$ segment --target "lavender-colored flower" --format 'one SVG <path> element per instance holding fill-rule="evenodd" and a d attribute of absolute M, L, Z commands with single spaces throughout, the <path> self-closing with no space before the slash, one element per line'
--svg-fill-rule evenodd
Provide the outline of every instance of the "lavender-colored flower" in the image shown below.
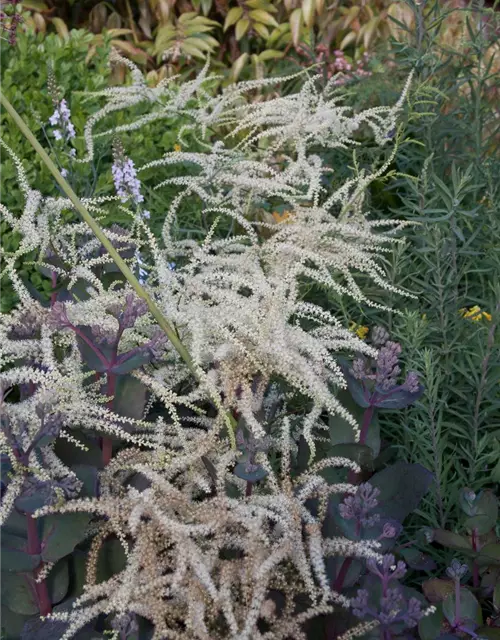
<path fill-rule="evenodd" d="M 389 339 L 389 335 L 388 331 L 384 328 L 380 326 L 376 326 L 372 331 L 371 338 L 372 343 L 376 346 L 383 346 Z"/>
<path fill-rule="evenodd" d="M 459 581 L 464 577 L 468 570 L 467 565 L 461 564 L 459 560 L 454 559 L 446 570 L 446 573 L 451 579 Z"/>
<path fill-rule="evenodd" d="M 114 343 L 116 339 L 116 331 L 111 330 L 101 326 L 102 325 L 92 325 L 91 330 L 92 334 L 95 339 L 97 344 L 104 345 L 110 345 Z"/>
<path fill-rule="evenodd" d="M 391 539 L 395 537 L 396 537 L 397 533 L 396 527 L 390 523 L 386 522 L 383 527 L 382 535 L 381 537 L 385 539 Z"/>
<path fill-rule="evenodd" d="M 363 619 L 368 613 L 368 606 L 369 592 L 365 589 L 359 589 L 357 592 L 356 597 L 351 600 L 351 607 L 353 607 L 353 614 L 357 617 Z"/>
<path fill-rule="evenodd" d="M 378 387 L 385 391 L 389 391 L 397 385 L 397 379 L 401 372 L 401 368 L 399 366 L 399 356 L 401 352 L 401 344 L 389 341 L 379 350 L 377 361 L 376 383 Z"/>
<path fill-rule="evenodd" d="M 402 622 L 409 628 L 415 627 L 424 615 L 420 601 L 414 597 L 406 601 L 399 586 L 392 588 L 383 587 L 383 594 L 377 602 L 375 596 L 365 589 L 359 589 L 355 598 L 351 600 L 352 611 L 355 616 L 362 619 L 367 618 L 378 621 L 382 629 L 390 630 L 392 625 L 396 625 L 400 626 Z"/>
<path fill-rule="evenodd" d="M 159 328 L 152 337 L 150 341 L 145 345 L 148 350 L 152 353 L 155 358 L 159 358 L 162 354 L 168 341 L 168 338 L 164 332 Z"/>
<path fill-rule="evenodd" d="M 140 192 L 141 184 L 137 177 L 135 166 L 133 160 L 125 156 L 120 145 L 115 143 L 115 160 L 112 166 L 112 173 L 116 190 L 122 201 L 125 202 L 130 199 L 137 204 L 144 201 L 144 197 Z"/>
<path fill-rule="evenodd" d="M 53 130 L 53 135 L 57 140 L 64 139 L 68 140 L 74 138 L 76 134 L 75 131 L 74 126 L 71 121 L 71 115 L 66 100 L 54 100 L 55 110 L 53 114 L 49 119 L 49 123 L 53 126 L 58 126 L 59 128 Z"/>
<path fill-rule="evenodd" d="M 35 411 L 41 422 L 41 426 L 38 437 L 47 436 L 57 436 L 62 428 L 63 424 L 63 415 L 58 411 L 52 412 L 52 405 L 45 403 L 41 403 L 36 406 Z"/>
<path fill-rule="evenodd" d="M 343 502 L 339 506 L 339 512 L 342 518 L 347 520 L 354 519 L 361 525 L 365 527 L 369 527 L 374 526 L 380 517 L 378 513 L 368 517 L 368 512 L 376 507 L 379 504 L 377 498 L 380 493 L 379 489 L 373 487 L 368 483 L 364 483 L 359 486 L 355 495 L 346 497 Z"/>
<path fill-rule="evenodd" d="M 383 556 L 382 561 L 377 561 L 376 559 L 370 558 L 367 562 L 367 568 L 369 572 L 386 581 L 393 580 L 400 580 L 406 573 L 406 565 L 403 561 L 399 561 L 395 565 L 395 557 L 391 554 L 387 554 Z"/>
<path fill-rule="evenodd" d="M 411 393 L 417 393 L 420 387 L 419 382 L 419 378 L 417 373 L 413 371 L 408 372 L 408 373 L 404 383 L 402 387 Z"/>
<path fill-rule="evenodd" d="M 267 452 L 272 442 L 269 436 L 257 439 L 251 434 L 246 439 L 242 430 L 238 429 L 236 436 L 236 441 L 239 449 L 248 456 L 246 462 L 245 471 L 248 473 L 252 473 L 259 469 L 259 465 L 255 463 L 255 456 L 257 452 Z"/>
<path fill-rule="evenodd" d="M 123 311 L 118 318 L 120 324 L 123 329 L 132 328 L 139 317 L 145 315 L 149 309 L 147 303 L 143 300 L 131 293 L 126 296 L 125 305 Z"/>
<path fill-rule="evenodd" d="M 350 371 L 354 378 L 361 380 L 367 379 L 368 374 L 366 362 L 364 358 L 356 358 L 353 362 L 352 367 Z"/>
<path fill-rule="evenodd" d="M 131 613 L 123 613 L 114 617 L 111 623 L 113 630 L 118 632 L 120 638 L 127 638 L 132 635 L 138 633 L 139 628 L 135 614 Z"/>
<path fill-rule="evenodd" d="M 55 302 L 52 307 L 48 319 L 47 323 L 49 327 L 55 330 L 64 328 L 69 326 L 70 322 L 67 315 L 66 308 L 65 304 L 61 302 Z"/>
<path fill-rule="evenodd" d="M 410 598 L 408 604 L 407 609 L 404 615 L 404 621 L 409 628 L 412 628 L 418 625 L 419 621 L 424 617 L 424 611 L 422 611 L 422 607 L 421 603 L 418 599 L 414 598 Z"/>

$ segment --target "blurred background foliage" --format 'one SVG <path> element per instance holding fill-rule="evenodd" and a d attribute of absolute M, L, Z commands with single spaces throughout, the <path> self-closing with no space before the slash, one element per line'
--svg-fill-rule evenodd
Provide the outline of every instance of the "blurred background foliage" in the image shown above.
<path fill-rule="evenodd" d="M 193 63 L 203 61 L 210 54 L 213 67 L 223 72 L 234 82 L 240 75 L 262 77 L 271 74 L 280 60 L 309 65 L 312 61 L 321 62 L 331 57 L 331 73 L 347 66 L 346 71 L 353 71 L 366 56 L 391 47 L 391 40 L 406 41 L 408 28 L 414 33 L 421 26 L 424 13 L 432 12 L 433 2 L 390 0 L 109 0 L 98 2 L 87 0 L 26 0 L 22 5 L 29 11 L 28 24 L 41 33 L 55 31 L 65 40 L 72 28 L 85 28 L 95 35 L 87 53 L 90 60 L 105 39 L 144 69 L 153 85 L 167 75 L 193 69 Z M 470 3 L 463 0 L 440 0 L 438 39 L 440 45 L 456 49 L 468 40 L 466 10 Z M 472 4 L 477 8 L 491 6 L 495 3 L 475 0 Z M 335 59 L 341 57 L 340 63 L 335 66 Z"/>

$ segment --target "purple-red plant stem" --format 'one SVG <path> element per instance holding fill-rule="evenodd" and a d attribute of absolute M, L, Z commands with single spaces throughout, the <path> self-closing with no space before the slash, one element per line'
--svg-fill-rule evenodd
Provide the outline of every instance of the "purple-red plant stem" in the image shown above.
<path fill-rule="evenodd" d="M 341 590 L 349 569 L 352 563 L 352 558 L 345 558 L 342 564 L 338 574 L 333 585 L 333 590 L 337 592 L 337 593 L 341 593 Z"/>
<path fill-rule="evenodd" d="M 108 401 L 107 406 L 110 411 L 113 411 L 114 397 L 116 390 L 116 380 L 117 376 L 108 371 L 107 378 L 106 395 L 112 398 Z M 110 461 L 112 457 L 112 439 L 105 435 L 102 439 L 102 453 L 103 465 L 106 466 Z"/>
<path fill-rule="evenodd" d="M 36 582 L 38 574 L 43 567 L 43 562 L 33 572 L 33 579 L 35 592 L 40 615 L 45 616 L 51 613 L 52 607 L 46 580 L 44 579 L 39 582 Z M 30 514 L 26 514 L 28 542 L 28 553 L 31 555 L 35 555 L 41 553 L 41 546 L 38 534 L 36 521 Z"/>
<path fill-rule="evenodd" d="M 363 417 L 362 425 L 360 435 L 359 444 L 365 444 L 367 438 L 368 432 L 369 427 L 373 418 L 375 407 L 374 405 L 370 405 L 365 411 Z"/>
<path fill-rule="evenodd" d="M 476 560 L 473 560 L 472 566 L 473 570 L 472 572 L 473 576 L 473 587 L 478 589 L 479 585 L 479 569 Z M 472 546 L 474 551 L 479 551 L 478 538 L 478 532 L 477 528 L 473 528 L 472 533 Z"/>
<path fill-rule="evenodd" d="M 454 627 L 458 626 L 460 623 L 460 615 L 461 611 L 460 602 L 460 578 L 455 578 L 455 612 Z"/>
<path fill-rule="evenodd" d="M 70 324 L 68 326 L 92 349 L 96 354 L 104 365 L 109 366 L 109 363 L 106 357 L 102 353 L 85 335 L 77 326 Z"/>
<path fill-rule="evenodd" d="M 374 413 L 375 407 L 374 405 L 370 405 L 370 406 L 366 408 L 363 417 L 361 429 L 360 434 L 359 444 L 365 444 L 367 438 L 369 427 L 372 421 Z M 348 475 L 348 482 L 352 484 L 357 484 L 359 480 L 359 476 L 356 472 L 351 470 Z"/>
<path fill-rule="evenodd" d="M 253 483 L 249 481 L 247 481 L 245 493 L 245 497 L 246 495 L 247 497 L 252 495 L 253 485 Z"/>
<path fill-rule="evenodd" d="M 57 285 L 57 273 L 53 271 L 51 277 L 52 289 L 54 290 Z M 51 295 L 50 307 L 51 306 L 52 308 L 57 299 L 57 292 L 53 291 Z"/>

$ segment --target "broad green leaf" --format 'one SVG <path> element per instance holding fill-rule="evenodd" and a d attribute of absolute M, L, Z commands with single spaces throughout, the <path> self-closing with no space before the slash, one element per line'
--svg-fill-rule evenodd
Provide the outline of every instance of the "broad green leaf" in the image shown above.
<path fill-rule="evenodd" d="M 29 617 L 25 615 L 15 613 L 8 608 L 5 604 L 2 604 L 1 609 L 0 624 L 2 640 L 20 640 L 23 628 Z"/>
<path fill-rule="evenodd" d="M 468 539 L 461 535 L 445 530 L 441 529 L 437 529 L 433 531 L 434 535 L 434 540 L 443 546 L 451 549 L 458 550 L 465 550 L 469 551 L 473 549 Z"/>
<path fill-rule="evenodd" d="M 243 14 L 243 8 L 239 6 L 230 9 L 226 16 L 223 28 L 224 32 L 225 31 L 239 20 Z"/>
<path fill-rule="evenodd" d="M 461 588 L 460 593 L 460 615 L 462 619 L 471 619 L 479 625 L 482 624 L 482 613 L 479 603 L 474 595 L 466 588 Z M 443 612 L 449 623 L 453 625 L 455 621 L 456 601 L 454 592 L 447 596 L 443 603 Z"/>
<path fill-rule="evenodd" d="M 130 375 L 120 375 L 117 380 L 113 405 L 113 411 L 122 416 L 137 419 L 142 419 L 147 399 L 148 391 L 145 385 L 136 378 Z"/>
<path fill-rule="evenodd" d="M 437 603 L 435 606 L 435 611 L 429 615 L 425 616 L 419 621 L 418 628 L 419 636 L 421 640 L 435 640 L 441 636 L 441 632 L 443 628 L 444 618 L 442 603 Z"/>
<path fill-rule="evenodd" d="M 41 561 L 40 555 L 36 554 L 29 554 L 27 551 L 27 540 L 24 538 L 1 531 L 1 571 L 29 572 L 38 567 Z"/>
<path fill-rule="evenodd" d="M 272 15 L 264 11 L 258 9 L 250 11 L 249 15 L 251 19 L 255 21 L 263 24 L 269 26 L 277 27 L 278 23 Z"/>
<path fill-rule="evenodd" d="M 244 36 L 248 29 L 250 25 L 250 21 L 246 18 L 242 18 L 236 23 L 235 34 L 236 38 L 238 41 Z"/>
<path fill-rule="evenodd" d="M 433 474 L 422 466 L 418 464 L 410 464 L 399 461 L 373 475 L 370 480 L 371 485 L 378 488 L 381 492 L 378 499 L 378 506 L 374 512 L 401 522 L 419 506 L 420 502 L 431 486 L 433 479 Z"/>
<path fill-rule="evenodd" d="M 476 528 L 480 536 L 481 535 L 485 534 L 490 530 L 498 523 L 498 500 L 492 490 L 485 490 L 480 493 L 478 497 L 474 502 L 475 515 L 467 519 L 464 524 L 469 532 Z"/>
<path fill-rule="evenodd" d="M 77 544 L 84 539 L 87 526 L 90 520 L 90 515 L 83 513 L 69 513 L 65 514 L 48 515 L 43 518 L 42 551 L 42 559 L 46 562 L 54 562 L 67 555 L 72 552 Z"/>
<path fill-rule="evenodd" d="M 443 602 L 450 594 L 454 592 L 454 582 L 451 580 L 445 580 L 436 578 L 432 578 L 422 583 L 422 590 L 425 596 L 430 603 L 435 604 L 439 602 Z"/>

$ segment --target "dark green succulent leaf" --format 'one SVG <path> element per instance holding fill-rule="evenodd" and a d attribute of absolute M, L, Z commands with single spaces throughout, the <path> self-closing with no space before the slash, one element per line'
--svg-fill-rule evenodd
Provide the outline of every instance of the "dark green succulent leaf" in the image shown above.
<path fill-rule="evenodd" d="M 9 572 L 2 572 L 2 582 L 1 586 L 2 592 L 2 603 L 8 607 L 12 612 L 23 615 L 33 615 L 39 613 L 34 587 L 33 579 L 29 574 Z"/>
<path fill-rule="evenodd" d="M 332 447 L 329 454 L 333 457 L 342 457 L 347 458 L 357 463 L 361 467 L 369 471 L 373 471 L 373 450 L 367 445 L 355 443 L 348 443 L 344 444 L 338 444 Z"/>
<path fill-rule="evenodd" d="M 398 553 L 409 567 L 416 570 L 429 572 L 434 570 L 437 566 L 433 559 L 431 557 L 415 548 L 408 547 L 397 550 Z"/>
<path fill-rule="evenodd" d="M 29 554 L 27 551 L 27 542 L 26 538 L 16 536 L 2 531 L 1 536 L 1 567 L 2 571 L 17 572 L 28 572 L 38 567 L 41 561 L 40 555 L 36 554 Z"/>
<path fill-rule="evenodd" d="M 371 393 L 365 386 L 362 381 L 357 380 L 350 372 L 350 365 L 345 359 L 339 359 L 339 362 L 347 383 L 349 392 L 356 404 L 363 408 L 366 408 L 370 406 Z"/>
<path fill-rule="evenodd" d="M 79 278 L 71 288 L 66 291 L 65 299 L 61 299 L 61 302 L 74 301 L 72 300 L 83 301 L 87 300 L 91 297 L 87 289 L 92 288 L 92 285 L 86 280 Z"/>
<path fill-rule="evenodd" d="M 44 434 L 36 441 L 35 448 L 39 449 L 40 448 L 44 447 L 52 443 L 57 439 L 57 435 L 51 434 Z"/>
<path fill-rule="evenodd" d="M 63 621 L 48 619 L 43 620 L 38 616 L 31 619 L 26 622 L 19 637 L 22 640 L 52 640 L 63 636 L 69 624 L 67 621 Z"/>
<path fill-rule="evenodd" d="M 448 596 L 454 592 L 454 583 L 452 580 L 435 578 L 428 579 L 422 583 L 422 590 L 425 596 L 430 603 L 435 604 L 444 601 Z"/>
<path fill-rule="evenodd" d="M 86 581 L 86 576 L 87 554 L 86 552 L 76 548 L 71 555 L 67 556 L 70 579 L 70 585 L 68 593 L 66 595 L 67 600 L 64 601 L 65 604 L 69 599 L 74 599 L 82 595 Z"/>
<path fill-rule="evenodd" d="M 482 626 L 475 630 L 475 632 L 479 638 L 485 638 L 488 640 L 500 640 L 500 627 L 486 626 Z"/>
<path fill-rule="evenodd" d="M 21 278 L 24 285 L 32 297 L 44 307 L 49 309 L 50 305 L 50 300 L 48 296 L 41 292 L 26 278 Z"/>
<path fill-rule="evenodd" d="M 442 603 L 437 603 L 435 606 L 435 611 L 429 615 L 425 616 L 419 621 L 418 628 L 419 637 L 423 640 L 435 640 L 441 636 L 445 620 Z"/>
<path fill-rule="evenodd" d="M 355 443 L 355 436 L 353 428 L 342 416 L 336 414 L 329 417 L 329 427 L 331 445 Z M 381 442 L 380 439 L 380 424 L 376 412 L 374 412 L 367 434 L 365 444 L 372 448 L 374 458 L 379 455 Z M 362 420 L 365 410 L 355 403 L 350 393 L 343 391 L 337 395 L 337 399 L 342 405 L 357 421 L 359 426 L 362 424 Z"/>
<path fill-rule="evenodd" d="M 478 496 L 474 502 L 475 515 L 466 519 L 465 524 L 466 529 L 470 531 L 476 528 L 479 535 L 484 535 L 494 528 L 498 521 L 498 500 L 492 490 L 483 490 Z"/>
<path fill-rule="evenodd" d="M 467 538 L 458 534 L 446 530 L 440 529 L 435 529 L 433 532 L 434 536 L 434 540 L 443 546 L 451 549 L 464 551 L 463 550 L 469 551 L 473 550 L 471 544 Z"/>
<path fill-rule="evenodd" d="M 207 471 L 209 474 L 214 484 L 217 482 L 217 473 L 216 468 L 207 456 L 202 456 L 201 458 Z"/>
<path fill-rule="evenodd" d="M 13 612 L 6 606 L 2 603 L 0 620 L 1 636 L 2 640 L 19 640 L 22 636 L 23 627 L 30 618 L 29 616 L 18 614 Z M 38 615 L 35 619 L 39 620 Z"/>
<path fill-rule="evenodd" d="M 384 394 L 377 391 L 376 398 L 373 402 L 374 406 L 380 409 L 391 410 L 395 410 L 405 408 L 413 404 L 423 395 L 425 388 L 419 384 L 418 391 L 413 393 L 401 387 L 399 387 L 392 391 Z"/>
<path fill-rule="evenodd" d="M 5 533 L 9 533 L 16 536 L 23 538 L 27 540 L 27 529 L 26 516 L 21 514 L 15 508 L 9 516 L 6 521 L 1 528 L 1 536 Z"/>
<path fill-rule="evenodd" d="M 8 483 L 10 479 L 10 475 L 12 472 L 12 465 L 8 456 L 3 454 L 0 457 L 0 478 L 3 483 Z"/>
<path fill-rule="evenodd" d="M 345 589 L 352 587 L 357 584 L 365 568 L 365 563 L 357 558 L 349 559 L 349 567 L 344 579 L 342 588 Z M 346 559 L 341 557 L 331 557 L 326 559 L 326 571 L 330 584 L 333 585 Z"/>
<path fill-rule="evenodd" d="M 267 471 L 259 466 L 256 470 L 252 471 L 246 471 L 246 462 L 240 462 L 235 466 L 234 473 L 237 477 L 252 483 L 261 480 L 267 476 Z"/>
<path fill-rule="evenodd" d="M 137 419 L 142 419 L 148 396 L 148 388 L 139 380 L 130 375 L 118 375 L 113 403 L 113 411 L 119 415 L 130 418 Z"/>
<path fill-rule="evenodd" d="M 459 504 L 461 508 L 467 516 L 474 516 L 476 513 L 476 508 L 475 504 L 478 496 L 469 488 L 462 488 L 459 494 Z"/>
<path fill-rule="evenodd" d="M 477 625 L 482 624 L 482 612 L 478 601 L 471 591 L 466 588 L 461 588 L 460 593 L 460 613 L 461 619 L 468 619 L 473 621 Z M 455 594 L 454 592 L 447 596 L 443 602 L 443 614 L 451 625 L 455 622 L 456 603 Z"/>
<path fill-rule="evenodd" d="M 370 478 L 370 484 L 380 490 L 380 494 L 378 498 L 378 507 L 374 508 L 374 513 L 379 513 L 382 518 L 392 518 L 402 523 L 405 518 L 417 508 L 420 502 L 431 486 L 433 479 L 433 474 L 424 467 L 416 463 L 412 464 L 399 461 L 374 475 Z"/>
<path fill-rule="evenodd" d="M 500 565 L 500 543 L 491 543 L 493 544 L 488 544 L 482 547 L 476 559 L 477 564 L 481 566 Z"/>
<path fill-rule="evenodd" d="M 15 507 L 21 512 L 28 514 L 32 514 L 39 509 L 47 504 L 47 502 L 52 496 L 53 492 L 51 484 L 40 483 L 40 489 L 28 495 L 22 495 L 15 499 Z"/>
<path fill-rule="evenodd" d="M 69 566 L 68 558 L 61 558 L 51 570 L 47 579 L 47 583 L 49 594 L 52 604 L 57 604 L 63 600 L 67 594 L 69 586 Z"/>
<path fill-rule="evenodd" d="M 98 469 L 89 465 L 84 465 L 76 464 L 78 465 L 73 465 L 72 470 L 80 481 L 82 481 L 83 485 L 80 494 L 83 497 L 96 497 L 98 493 L 99 484 Z"/>
<path fill-rule="evenodd" d="M 93 371 L 101 373 L 108 370 L 108 365 L 102 361 L 91 346 L 83 339 L 79 336 L 77 336 L 77 340 L 82 359 L 88 368 Z M 100 344 L 96 346 L 106 359 L 110 362 L 113 356 L 113 351 L 112 347 L 106 346 Z M 86 326 L 80 326 L 79 329 L 93 345 L 95 340 L 90 327 Z"/>
<path fill-rule="evenodd" d="M 98 583 L 108 580 L 113 576 L 123 571 L 126 565 L 126 554 L 120 541 L 115 538 L 110 538 L 104 542 L 99 552 L 97 567 L 97 583 Z"/>
<path fill-rule="evenodd" d="M 83 513 L 68 513 L 45 516 L 43 520 L 42 549 L 42 559 L 46 562 L 55 562 L 73 551 L 76 545 L 84 539 L 87 526 L 90 520 L 90 515 Z"/>
<path fill-rule="evenodd" d="M 67 466 L 71 467 L 75 465 L 79 465 L 92 466 L 98 468 L 102 468 L 102 452 L 96 437 L 92 436 L 86 437 L 82 433 L 72 433 L 73 437 L 81 443 L 82 447 L 78 446 L 66 439 L 60 438 L 56 441 L 54 449 L 56 454 Z"/>
<path fill-rule="evenodd" d="M 154 359 L 153 353 L 147 350 L 142 350 L 116 365 L 111 368 L 111 372 L 118 375 L 122 376 L 129 373 L 134 370 L 137 369 L 150 362 Z"/>

